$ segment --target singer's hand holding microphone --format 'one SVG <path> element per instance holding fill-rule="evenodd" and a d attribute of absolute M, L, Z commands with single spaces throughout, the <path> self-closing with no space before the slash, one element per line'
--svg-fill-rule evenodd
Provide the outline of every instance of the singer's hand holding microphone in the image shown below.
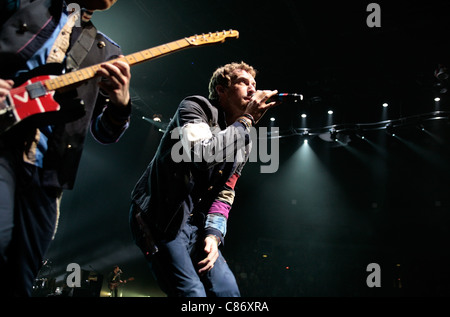
<path fill-rule="evenodd" d="M 260 120 L 267 110 L 271 108 L 280 104 L 280 101 L 271 101 L 267 102 L 271 97 L 275 96 L 278 92 L 277 90 L 258 90 L 252 95 L 250 100 L 247 105 L 245 113 L 251 115 L 254 119 L 256 124 Z"/>

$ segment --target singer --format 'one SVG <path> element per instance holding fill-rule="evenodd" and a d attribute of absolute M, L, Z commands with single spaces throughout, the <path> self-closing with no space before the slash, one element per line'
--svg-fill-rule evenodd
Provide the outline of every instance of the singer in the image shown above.
<path fill-rule="evenodd" d="M 151 267 L 160 287 L 168 296 L 187 297 L 239 297 L 240 293 L 234 276 L 218 247 L 223 244 L 227 229 L 227 222 L 235 196 L 235 186 L 250 153 L 250 128 L 258 122 L 267 110 L 279 104 L 275 102 L 265 103 L 278 91 L 256 90 L 256 70 L 245 62 L 228 64 L 215 70 L 209 82 L 209 98 L 197 95 L 188 97 L 182 100 L 160 143 L 158 150 L 134 188 L 130 213 L 130 225 L 136 243 L 141 249 Z M 226 160 L 225 156 L 220 160 L 208 161 L 203 159 L 195 149 L 214 147 L 217 153 L 236 153 L 244 152 L 238 146 L 244 147 L 246 158 L 242 160 Z M 171 155 L 171 149 L 179 140 L 171 139 L 171 133 L 177 128 L 186 151 L 199 159 L 175 162 Z M 242 138 L 246 142 L 234 142 L 238 138 Z M 229 146 L 231 151 L 222 149 Z"/>

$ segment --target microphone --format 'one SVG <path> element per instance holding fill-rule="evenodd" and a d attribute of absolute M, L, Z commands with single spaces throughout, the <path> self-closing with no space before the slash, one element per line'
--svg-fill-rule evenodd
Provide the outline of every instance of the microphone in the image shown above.
<path fill-rule="evenodd" d="M 267 103 L 274 102 L 272 101 L 287 102 L 298 102 L 303 100 L 303 96 L 302 94 L 294 93 L 279 93 L 269 98 L 266 102 Z"/>

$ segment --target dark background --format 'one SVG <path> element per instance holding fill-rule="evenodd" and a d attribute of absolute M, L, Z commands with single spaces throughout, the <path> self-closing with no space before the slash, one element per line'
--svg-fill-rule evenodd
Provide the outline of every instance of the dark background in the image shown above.
<path fill-rule="evenodd" d="M 449 1 L 377 1 L 381 8 L 381 27 L 371 28 L 366 25 L 368 1 L 261 1 L 171 0 L 165 1 L 121 0 L 107 12 L 95 13 L 93 20 L 98 28 L 120 44 L 125 55 L 197 34 L 233 29 L 239 31 L 239 39 L 227 39 L 225 43 L 188 49 L 132 67 L 131 92 L 134 104 L 131 127 L 117 145 L 103 146 L 88 138 L 75 189 L 64 193 L 57 235 L 47 255 L 49 262 L 41 272 L 41 277 L 53 277 L 61 281 L 68 263 L 78 263 L 85 270 L 106 276 L 115 264 L 121 265 L 125 278 L 134 277 L 134 281 L 122 288 L 122 297 L 164 296 L 155 283 L 143 257 L 132 241 L 128 225 L 128 213 L 131 190 L 155 152 L 162 132 L 143 118 L 161 114 L 166 123 L 185 96 L 193 94 L 206 95 L 209 78 L 216 67 L 231 62 L 245 61 L 259 70 L 256 80 L 259 88 L 302 93 L 305 100 L 295 104 L 287 103 L 269 111 L 258 126 L 279 127 L 279 169 L 275 174 L 260 173 L 261 162 L 249 162 L 239 182 L 223 252 L 237 278 L 243 296 L 329 297 L 368 296 L 450 296 L 449 256 L 450 202 L 448 95 L 441 90 L 439 103 L 433 100 L 446 83 L 438 80 L 434 74 L 439 65 L 450 66 L 449 41 Z M 381 269 L 381 288 L 369 288 L 366 283 L 369 263 L 378 263 Z M 331 123 L 340 131 L 341 140 L 332 142 L 326 132 Z M 385 128 L 384 120 L 393 120 L 396 136 L 390 136 Z M 298 128 L 310 128 L 309 144 L 298 133 Z M 300 113 L 307 113 L 306 123 L 301 121 Z M 326 113 L 330 108 L 335 113 L 331 116 Z M 101 295 L 107 296 L 105 286 Z"/>

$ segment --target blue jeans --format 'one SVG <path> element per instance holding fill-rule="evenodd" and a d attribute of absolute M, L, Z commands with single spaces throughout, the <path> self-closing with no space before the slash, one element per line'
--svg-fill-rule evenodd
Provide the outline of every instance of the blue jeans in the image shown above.
<path fill-rule="evenodd" d="M 158 243 L 159 251 L 151 257 L 150 264 L 154 275 L 161 289 L 170 297 L 204 297 L 208 296 L 223 297 L 239 297 L 240 293 L 234 276 L 221 253 L 219 249 L 219 257 L 210 271 L 201 276 L 197 274 L 198 269 L 196 264 L 207 256 L 203 251 L 204 236 L 199 233 L 199 228 L 192 221 L 188 220 L 180 232 L 174 240 L 168 241 L 162 241 Z"/>
<path fill-rule="evenodd" d="M 25 164 L 16 160 L 10 155 L 0 155 L 0 269 L 2 273 L 2 285 L 0 289 L 0 297 L 9 297 L 14 296 L 27 297 L 31 295 L 33 283 L 42 265 L 42 261 L 54 235 L 58 206 L 56 193 L 51 193 L 40 185 L 39 171 L 37 167 Z"/>

